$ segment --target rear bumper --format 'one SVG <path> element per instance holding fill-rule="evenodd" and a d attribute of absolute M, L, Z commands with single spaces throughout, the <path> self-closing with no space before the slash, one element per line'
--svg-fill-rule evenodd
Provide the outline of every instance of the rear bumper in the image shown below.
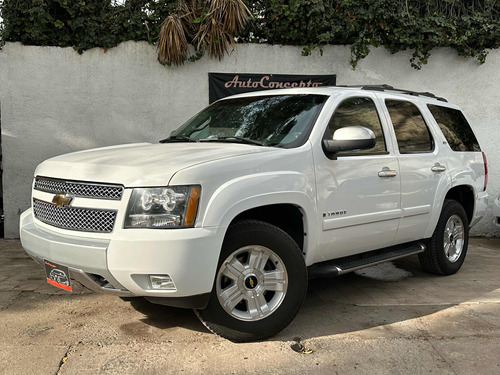
<path fill-rule="evenodd" d="M 225 231 L 220 228 L 196 228 L 177 230 L 151 230 L 143 229 L 120 230 L 113 233 L 110 239 L 98 239 L 74 236 L 74 232 L 69 231 L 65 234 L 40 227 L 33 220 L 31 208 L 21 215 L 20 226 L 21 243 L 26 252 L 42 265 L 44 259 L 68 266 L 71 278 L 78 281 L 91 290 L 121 296 L 139 296 L 148 297 L 156 303 L 181 307 L 202 308 L 211 292 L 221 245 Z M 175 283 L 176 290 L 163 290 L 153 289 L 149 282 L 149 275 L 169 275 Z"/>
<path fill-rule="evenodd" d="M 471 219 L 470 227 L 474 226 L 484 216 L 488 208 L 489 198 L 489 194 L 485 191 L 476 194 L 476 200 L 474 216 L 472 220 Z"/>

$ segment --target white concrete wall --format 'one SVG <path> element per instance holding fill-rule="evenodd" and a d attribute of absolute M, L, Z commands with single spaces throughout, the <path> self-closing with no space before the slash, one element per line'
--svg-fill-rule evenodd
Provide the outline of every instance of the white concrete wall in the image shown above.
<path fill-rule="evenodd" d="M 143 141 L 155 142 L 163 137 L 208 103 L 208 72 L 286 73 L 295 74 L 337 74 L 337 84 L 386 84 L 418 91 L 430 91 L 462 107 L 474 124 L 481 146 L 487 154 L 490 168 L 489 193 L 495 197 L 500 189 L 500 156 L 497 152 L 497 144 L 500 139 L 498 129 L 500 118 L 500 50 L 491 51 L 484 66 L 472 59 L 458 57 L 455 52 L 448 49 L 434 50 L 429 63 L 419 71 L 412 69 L 409 63 L 410 53 L 389 54 L 384 48 L 374 49 L 368 57 L 359 63 L 357 70 L 353 71 L 348 63 L 350 54 L 348 46 L 326 47 L 322 58 L 317 51 L 308 57 L 301 57 L 301 48 L 260 45 L 238 45 L 232 55 L 220 61 L 206 57 L 195 63 L 188 63 L 180 67 L 165 67 L 156 62 L 155 48 L 143 42 L 127 42 L 105 52 L 101 49 L 94 49 L 79 55 L 70 48 L 24 46 L 10 43 L 0 52 L 0 91 L 4 183 L 5 234 L 8 239 L 18 237 L 18 216 L 30 203 L 31 182 L 36 165 L 48 157 L 76 150 L 115 144 Z M 475 227 L 473 234 L 493 236 L 500 234 L 490 214 Z"/>

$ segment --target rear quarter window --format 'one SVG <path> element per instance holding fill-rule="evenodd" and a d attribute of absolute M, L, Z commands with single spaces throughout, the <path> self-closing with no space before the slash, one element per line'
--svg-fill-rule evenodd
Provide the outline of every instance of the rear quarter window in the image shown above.
<path fill-rule="evenodd" d="M 457 151 L 461 152 L 468 151 L 481 151 L 479 144 L 470 126 L 462 112 L 460 110 L 429 104 L 428 108 L 438 124 L 449 145 L 453 151 Z"/>

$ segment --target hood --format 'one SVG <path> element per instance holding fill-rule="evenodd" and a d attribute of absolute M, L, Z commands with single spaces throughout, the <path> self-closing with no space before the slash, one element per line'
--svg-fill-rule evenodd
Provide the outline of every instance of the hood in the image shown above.
<path fill-rule="evenodd" d="M 38 166 L 34 175 L 72 180 L 122 184 L 127 187 L 162 186 L 167 185 L 173 175 L 178 171 L 188 167 L 220 159 L 224 159 L 244 155 L 275 151 L 273 148 L 233 143 L 190 143 L 177 143 L 155 144 L 142 143 L 138 144 L 122 145 L 82 151 L 59 156 L 49 159 Z"/>

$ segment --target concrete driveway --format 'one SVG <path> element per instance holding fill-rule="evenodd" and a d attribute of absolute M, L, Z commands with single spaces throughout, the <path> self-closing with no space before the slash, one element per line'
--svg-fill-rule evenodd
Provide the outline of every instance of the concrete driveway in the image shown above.
<path fill-rule="evenodd" d="M 421 271 L 416 257 L 374 267 L 333 279 L 311 280 L 306 302 L 299 314 L 289 327 L 268 341 L 248 344 L 235 344 L 210 334 L 197 319 L 192 311 L 153 305 L 140 298 L 127 302 L 115 297 L 93 294 L 79 288 L 72 295 L 46 284 L 42 269 L 24 254 L 18 241 L 0 241 L 0 374 L 309 374 L 500 374 L 500 240 L 472 239 L 464 266 L 458 274 L 447 277 L 429 275 Z M 300 354 L 290 348 L 297 340 L 313 351 L 309 354 Z"/>

